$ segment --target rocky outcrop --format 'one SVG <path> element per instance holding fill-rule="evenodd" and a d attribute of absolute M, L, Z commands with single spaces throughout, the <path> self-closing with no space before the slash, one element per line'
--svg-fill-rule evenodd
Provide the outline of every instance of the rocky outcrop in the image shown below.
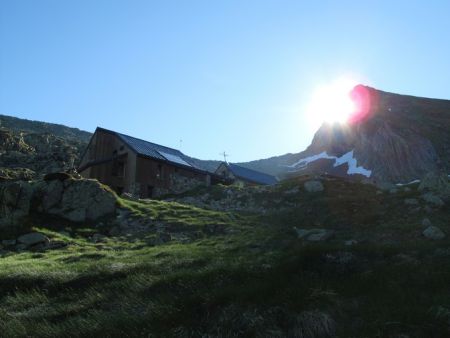
<path fill-rule="evenodd" d="M 439 228 L 431 225 L 432 226 L 428 226 L 423 232 L 423 236 L 429 239 L 434 240 L 440 240 L 445 238 L 446 236 L 444 232 Z"/>
<path fill-rule="evenodd" d="M 36 178 L 47 173 L 62 171 L 72 168 L 78 161 L 86 143 L 75 139 L 65 139 L 49 133 L 38 133 L 19 131 L 0 128 L 0 178 L 3 180 L 15 180 Z"/>
<path fill-rule="evenodd" d="M 116 209 L 117 199 L 115 193 L 95 180 L 81 180 L 70 178 L 65 180 L 53 179 L 55 180 L 25 182 L 21 181 L 4 183 L 0 185 L 0 235 L 5 236 L 11 233 L 18 233 L 24 230 L 30 222 L 31 215 L 36 214 L 57 216 L 68 221 L 81 223 L 85 222 L 94 221 L 102 217 L 114 214 Z"/>
<path fill-rule="evenodd" d="M 101 184 L 96 180 L 85 180 L 67 179 L 63 181 L 59 180 L 43 181 L 36 185 L 35 195 L 40 203 L 37 209 L 39 212 L 57 216 L 75 222 L 83 222 L 96 220 L 106 215 L 114 213 L 116 206 L 116 195 L 107 187 Z"/>
<path fill-rule="evenodd" d="M 443 197 L 447 197 L 450 196 L 450 186 L 449 179 L 447 174 L 443 172 L 430 172 L 422 179 L 420 184 L 418 188 L 419 191 L 432 191 Z"/>
<path fill-rule="evenodd" d="M 19 231 L 24 227 L 23 223 L 30 211 L 31 200 L 33 192 L 31 184 L 24 182 L 9 182 L 0 185 L 0 231 L 5 235 Z"/>

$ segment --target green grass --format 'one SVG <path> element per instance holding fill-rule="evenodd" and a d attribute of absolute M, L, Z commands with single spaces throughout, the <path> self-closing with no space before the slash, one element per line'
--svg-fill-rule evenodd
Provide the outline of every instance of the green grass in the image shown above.
<path fill-rule="evenodd" d="M 136 238 L 133 242 L 121 237 L 109 237 L 104 243 L 92 244 L 87 238 L 98 229 L 92 226 L 73 228 L 72 237 L 66 237 L 49 228 L 38 228 L 51 238 L 67 242 L 67 247 L 52 251 L 12 253 L 0 258 L 0 331 L 2 337 L 195 337 L 202 336 L 235 337 L 300 336 L 299 332 L 313 331 L 325 323 L 301 315 L 307 313 L 323 313 L 333 319 L 338 337 L 393 337 L 399 334 L 407 334 L 411 337 L 448 337 L 450 314 L 450 258 L 449 241 L 430 242 L 420 237 L 420 220 L 426 215 L 446 231 L 450 230 L 448 209 L 440 209 L 431 214 L 405 212 L 402 198 L 417 196 L 415 191 L 403 195 L 377 194 L 372 187 L 330 180 L 325 182 L 325 192 L 321 194 L 306 194 L 301 190 L 296 194 L 285 195 L 284 191 L 302 183 L 294 180 L 270 192 L 256 192 L 254 197 L 269 206 L 290 203 L 298 205 L 288 209 L 274 209 L 265 215 L 207 210 L 174 202 L 154 201 L 139 202 L 120 200 L 121 207 L 129 209 L 133 219 L 144 219 L 171 225 L 170 229 L 175 232 L 201 231 L 205 235 L 187 243 L 172 241 L 162 245 L 149 245 L 145 238 Z M 292 227 L 318 227 L 337 230 L 335 239 L 325 243 L 306 243 L 297 239 Z M 209 234 L 203 230 L 210 224 L 221 224 L 227 231 Z M 349 247 L 343 245 L 345 239 L 360 238 L 359 244 Z M 104 229 L 113 220 L 105 220 Z"/>

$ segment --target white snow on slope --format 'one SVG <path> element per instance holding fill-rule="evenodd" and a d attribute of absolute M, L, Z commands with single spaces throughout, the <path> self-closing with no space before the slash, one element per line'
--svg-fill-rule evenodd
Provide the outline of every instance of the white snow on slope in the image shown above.
<path fill-rule="evenodd" d="M 357 166 L 357 161 L 354 157 L 354 150 L 351 151 L 339 157 L 328 155 L 326 151 L 319 154 L 314 155 L 301 159 L 294 164 L 287 166 L 292 168 L 296 168 L 300 167 L 300 169 L 304 168 L 311 162 L 313 162 L 319 159 L 335 159 L 334 167 L 336 167 L 346 163 L 348 164 L 347 174 L 351 175 L 354 174 L 360 174 L 370 178 L 372 171 L 365 168 L 361 166 Z"/>
<path fill-rule="evenodd" d="M 298 167 L 302 168 L 307 166 L 310 162 L 313 162 L 319 159 L 337 159 L 335 158 L 337 157 L 328 155 L 327 152 L 324 151 L 324 152 L 301 159 L 295 163 L 291 165 L 287 166 L 294 168 L 294 167 Z"/>
<path fill-rule="evenodd" d="M 422 182 L 418 179 L 415 180 L 411 181 L 407 183 L 397 183 L 396 186 L 404 186 L 413 184 Z"/>
<path fill-rule="evenodd" d="M 347 174 L 351 175 L 352 174 L 360 174 L 370 178 L 372 171 L 367 169 L 361 166 L 357 166 L 357 161 L 354 157 L 354 152 L 353 150 L 336 159 L 335 162 L 334 167 L 336 167 L 345 163 L 347 163 L 349 168 L 348 169 Z"/>

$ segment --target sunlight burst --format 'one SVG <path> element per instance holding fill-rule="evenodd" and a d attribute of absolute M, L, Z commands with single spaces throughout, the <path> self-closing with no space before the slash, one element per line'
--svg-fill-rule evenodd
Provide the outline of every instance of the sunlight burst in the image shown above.
<path fill-rule="evenodd" d="M 307 112 L 313 121 L 318 124 L 322 124 L 323 122 L 334 123 L 336 122 L 341 123 L 346 123 L 350 116 L 355 112 L 356 108 L 355 102 L 351 99 L 350 94 L 351 90 L 356 86 L 356 82 L 352 80 L 342 78 L 331 83 L 320 87 L 315 91 L 308 107 Z"/>

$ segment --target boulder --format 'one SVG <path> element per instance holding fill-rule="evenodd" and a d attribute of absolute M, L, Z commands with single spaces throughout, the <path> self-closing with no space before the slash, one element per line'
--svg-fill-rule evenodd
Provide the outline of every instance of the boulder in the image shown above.
<path fill-rule="evenodd" d="M 105 186 L 94 180 L 82 180 L 68 179 L 63 181 L 57 180 L 52 180 L 40 185 L 39 187 L 42 198 L 40 211 L 49 214 L 59 216 L 70 221 L 77 222 L 94 221 L 104 216 L 115 213 L 117 199 L 115 193 Z"/>
<path fill-rule="evenodd" d="M 322 229 L 318 228 L 308 229 L 301 229 L 294 227 L 294 229 L 296 232 L 299 239 L 302 239 L 313 242 L 321 241 L 325 241 L 333 237 L 334 235 L 334 231 L 332 230 Z"/>
<path fill-rule="evenodd" d="M 20 231 L 23 227 L 23 223 L 28 215 L 30 210 L 32 191 L 31 185 L 26 182 L 19 181 L 15 182 L 7 182 L 0 185 L 0 229 L 3 234 L 14 233 Z"/>
<path fill-rule="evenodd" d="M 423 200 L 432 205 L 436 207 L 441 207 L 445 204 L 443 200 L 438 196 L 431 192 L 427 192 L 429 193 L 426 193 L 421 196 Z"/>
<path fill-rule="evenodd" d="M 419 191 L 432 191 L 443 197 L 450 196 L 450 185 L 447 173 L 441 172 L 430 172 L 422 179 L 420 184 L 418 188 Z"/>
<path fill-rule="evenodd" d="M 46 244 L 50 242 L 48 238 L 44 235 L 40 233 L 36 232 L 32 232 L 18 237 L 17 242 L 24 245 L 27 247 L 42 243 Z"/>
<path fill-rule="evenodd" d="M 434 240 L 440 240 L 446 237 L 445 233 L 442 230 L 435 226 L 428 226 L 422 233 L 426 238 Z"/>
<path fill-rule="evenodd" d="M 334 231 L 322 229 L 316 229 L 317 231 L 309 235 L 306 239 L 307 241 L 316 242 L 321 241 L 325 241 L 333 237 L 334 235 Z"/>
<path fill-rule="evenodd" d="M 304 183 L 304 187 L 307 192 L 320 192 L 324 190 L 324 186 L 323 186 L 322 182 L 315 180 L 309 180 L 311 181 L 307 181 Z"/>

